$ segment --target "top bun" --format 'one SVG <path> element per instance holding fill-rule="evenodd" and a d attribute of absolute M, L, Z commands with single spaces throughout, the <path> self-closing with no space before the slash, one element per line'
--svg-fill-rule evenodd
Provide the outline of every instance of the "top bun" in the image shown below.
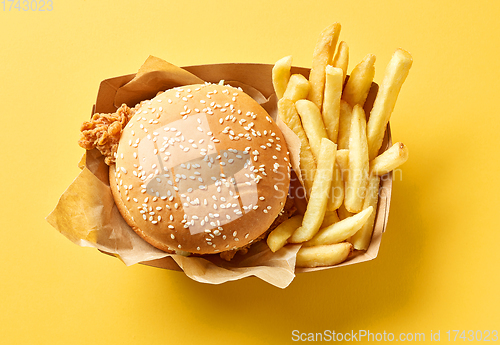
<path fill-rule="evenodd" d="M 151 100 L 142 103 L 123 131 L 118 147 L 115 166 L 110 167 L 110 182 L 118 208 L 127 222 L 145 241 L 162 250 L 203 254 L 219 253 L 244 247 L 265 233 L 284 207 L 287 198 L 290 179 L 290 166 L 286 143 L 279 129 L 266 112 L 258 103 L 240 89 L 218 84 L 201 84 L 174 88 L 160 94 Z"/>

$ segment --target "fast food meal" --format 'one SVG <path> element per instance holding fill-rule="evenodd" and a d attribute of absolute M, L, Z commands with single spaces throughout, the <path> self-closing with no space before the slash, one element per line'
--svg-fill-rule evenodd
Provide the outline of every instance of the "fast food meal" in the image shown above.
<path fill-rule="evenodd" d="M 350 49 L 343 40 L 334 53 L 340 30 L 340 24 L 334 23 L 322 31 L 315 47 L 309 79 L 310 86 L 307 94 L 308 85 L 301 80 L 301 92 L 289 92 L 295 97 L 286 97 L 286 91 L 278 103 L 278 113 L 283 122 L 300 138 L 300 165 L 294 168 L 304 172 L 303 181 L 307 191 L 308 201 L 304 215 L 271 232 L 268 239 L 271 250 L 276 251 L 288 243 L 303 244 L 298 253 L 296 265 L 300 267 L 313 267 L 335 265 L 347 259 L 352 250 L 368 250 L 376 217 L 379 194 L 380 176 L 390 172 L 405 162 L 408 157 L 408 148 L 402 143 L 397 143 L 384 152 L 380 152 L 387 125 L 402 85 L 412 64 L 412 56 L 402 49 L 397 49 L 390 62 L 372 107 L 366 115 L 364 106 L 370 91 L 375 73 L 375 55 L 369 53 L 352 71 L 350 76 L 346 77 Z M 280 79 L 280 74 L 273 72 L 273 84 L 284 90 L 297 90 L 298 83 Z M 281 69 L 283 59 L 276 64 L 276 70 Z M 289 55 L 285 61 L 292 61 Z M 276 92 L 279 99 L 282 93 Z M 284 86 L 288 81 L 289 87 Z"/>
<path fill-rule="evenodd" d="M 48 219 L 61 233 L 80 245 L 90 245 L 120 258 L 128 264 L 140 262 L 156 265 L 156 259 L 176 264 L 189 276 L 200 281 L 218 283 L 253 274 L 284 288 L 293 278 L 295 269 L 337 265 L 364 251 L 372 259 L 373 230 L 388 204 L 389 197 L 382 197 L 378 190 L 386 181 L 383 177 L 408 159 L 408 148 L 400 141 L 389 148 L 385 143 L 386 129 L 398 95 L 412 63 L 411 55 L 402 49 L 397 50 L 387 68 L 378 93 L 374 96 L 375 55 L 369 54 L 348 73 L 350 47 L 343 40 L 337 45 L 341 24 L 334 23 L 321 32 L 314 51 L 311 70 L 292 66 L 292 55 L 282 58 L 274 65 L 257 66 L 259 77 L 252 79 L 253 64 L 246 64 L 243 73 L 233 66 L 215 69 L 234 79 L 220 78 L 204 65 L 181 68 L 151 56 L 136 75 L 118 77 L 119 81 L 100 92 L 91 120 L 83 122 L 79 144 L 88 151 L 80 174 Z M 73 220 L 74 201 L 80 202 L 77 219 Z M 101 94 L 107 102 L 99 102 Z M 302 189 L 301 197 L 294 193 Z"/>

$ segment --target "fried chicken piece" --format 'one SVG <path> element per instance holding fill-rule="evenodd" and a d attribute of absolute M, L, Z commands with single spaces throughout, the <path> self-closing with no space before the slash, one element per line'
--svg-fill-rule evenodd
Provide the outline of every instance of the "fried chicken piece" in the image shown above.
<path fill-rule="evenodd" d="M 235 254 L 239 252 L 240 254 L 245 255 L 248 251 L 250 246 L 255 243 L 263 239 L 273 230 L 280 224 L 291 217 L 296 211 L 293 199 L 288 197 L 286 201 L 285 205 L 282 211 L 274 221 L 266 232 L 252 242 L 245 246 L 244 247 L 220 253 L 221 258 L 227 261 L 231 261 Z"/>
<path fill-rule="evenodd" d="M 93 115 L 91 120 L 83 123 L 80 130 L 81 132 L 81 137 L 78 143 L 83 148 L 89 150 L 97 148 L 105 158 L 105 162 L 108 166 L 114 163 L 120 137 L 123 129 L 134 114 L 137 106 L 134 108 L 130 108 L 124 104 L 114 113 L 106 114 L 97 113 Z"/>

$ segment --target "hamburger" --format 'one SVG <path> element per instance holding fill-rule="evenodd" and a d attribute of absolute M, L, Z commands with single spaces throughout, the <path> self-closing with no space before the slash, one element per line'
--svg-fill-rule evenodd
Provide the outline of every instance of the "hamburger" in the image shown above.
<path fill-rule="evenodd" d="M 293 213 L 293 207 L 287 199 L 290 180 L 290 162 L 284 137 L 276 124 L 258 103 L 240 89 L 227 85 L 206 83 L 173 88 L 159 94 L 151 100 L 144 101 L 132 108 L 123 105 L 114 114 L 95 114 L 91 121 L 82 124 L 80 145 L 87 149 L 99 148 L 109 166 L 110 187 L 117 207 L 124 219 L 137 234 L 153 246 L 170 253 L 201 255 L 218 254 L 229 260 L 237 250 L 246 250 L 248 246 L 264 237 L 266 233 Z"/>

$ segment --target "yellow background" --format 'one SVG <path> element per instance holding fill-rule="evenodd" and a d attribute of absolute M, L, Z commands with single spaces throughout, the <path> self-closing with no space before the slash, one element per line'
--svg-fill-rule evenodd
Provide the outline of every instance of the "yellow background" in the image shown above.
<path fill-rule="evenodd" d="M 368 330 L 372 332 L 417 333 L 441 332 L 441 342 L 447 342 L 446 330 L 500 330 L 499 315 L 500 170 L 499 107 L 500 5 L 495 1 L 289 1 L 140 1 L 53 0 L 53 12 L 3 11 L 0 6 L 0 142 L 1 146 L 0 193 L 0 343 L 7 344 L 279 344 L 292 343 L 292 331 L 306 332 Z M 253 62 L 272 63 L 286 55 L 293 55 L 295 65 L 309 67 L 313 48 L 319 31 L 336 20 L 342 23 L 341 39 L 350 44 L 351 68 L 369 52 L 377 56 L 375 81 L 380 82 L 387 63 L 397 46 L 411 51 L 415 62 L 401 93 L 391 121 L 394 141 L 402 141 L 410 148 L 410 159 L 403 167 L 402 178 L 395 181 L 389 222 L 377 260 L 342 268 L 297 276 L 288 288 L 282 291 L 255 278 L 214 286 L 193 282 L 180 273 L 138 265 L 127 267 L 118 260 L 72 244 L 43 220 L 79 171 L 77 164 L 83 152 L 77 145 L 79 125 L 89 117 L 101 79 L 135 72 L 150 53 L 178 65 L 226 62 Z"/>

